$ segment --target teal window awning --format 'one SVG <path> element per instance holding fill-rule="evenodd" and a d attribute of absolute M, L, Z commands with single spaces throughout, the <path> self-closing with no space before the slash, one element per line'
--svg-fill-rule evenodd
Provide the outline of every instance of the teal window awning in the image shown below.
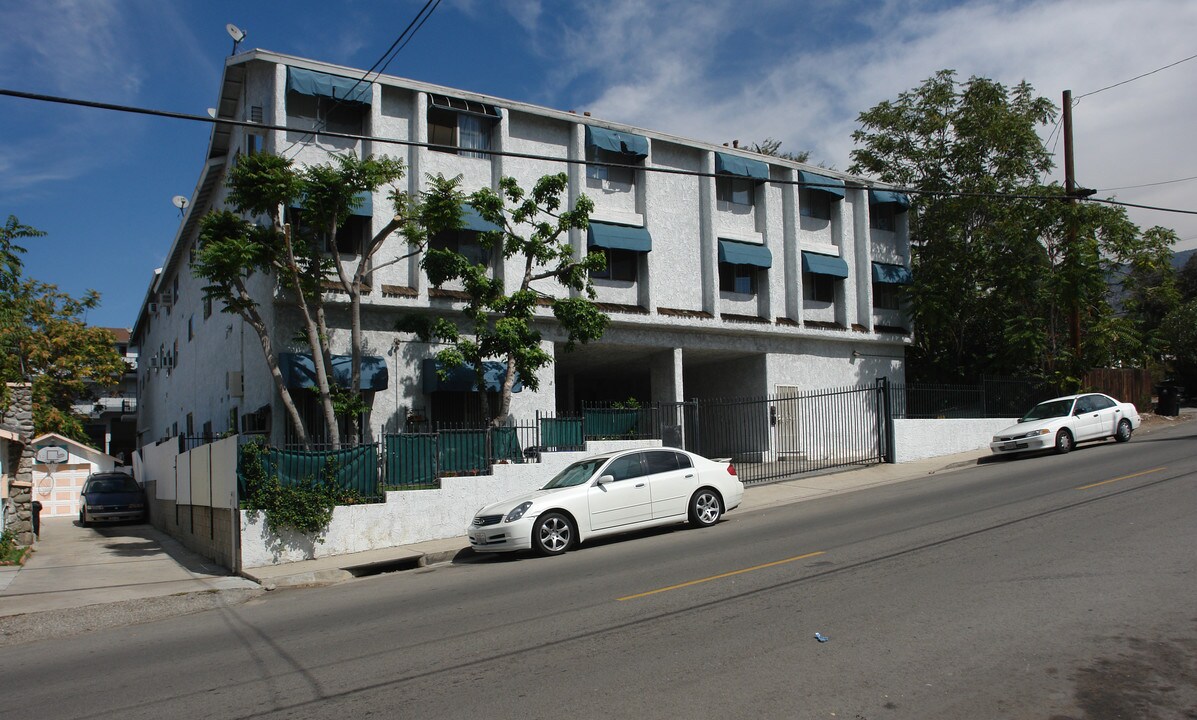
<path fill-rule="evenodd" d="M 886 284 L 910 284 L 912 281 L 912 276 L 909 269 L 901 265 L 873 262 L 872 267 L 873 278 L 875 282 Z"/>
<path fill-rule="evenodd" d="M 422 386 L 425 394 L 439 391 L 458 392 L 475 392 L 476 377 L 473 365 L 468 363 L 448 370 L 442 379 L 441 372 L 442 364 L 435 358 L 424 359 L 422 366 Z M 498 361 L 483 361 L 483 368 L 485 391 L 490 392 L 500 392 L 506 373 L 506 363 Z M 523 387 L 517 372 L 511 392 L 521 392 Z"/>
<path fill-rule="evenodd" d="M 847 265 L 843 258 L 804 251 L 802 251 L 802 270 L 807 273 L 832 276 L 843 279 L 849 276 Z"/>
<path fill-rule="evenodd" d="M 463 225 L 463 229 L 480 232 L 497 232 L 502 231 L 502 228 L 484 219 L 475 208 L 467 204 L 463 203 L 461 207 L 461 218 Z"/>
<path fill-rule="evenodd" d="M 308 96 L 332 98 L 344 102 L 350 102 L 368 105 L 372 104 L 372 83 L 358 79 L 332 75 L 315 71 L 292 67 L 287 67 L 287 90 Z"/>
<path fill-rule="evenodd" d="M 279 368 L 282 373 L 286 387 L 294 389 L 316 387 L 316 372 L 310 354 L 291 353 L 283 352 L 278 355 Z M 388 386 L 388 369 L 384 358 L 377 356 L 361 356 L 360 391 L 374 391 L 385 390 Z M 352 357 L 348 355 L 333 355 L 332 360 L 333 382 L 343 388 L 349 388 L 352 368 Z"/>
<path fill-rule="evenodd" d="M 647 157 L 649 147 L 648 138 L 631 133 L 590 126 L 586 126 L 586 142 L 588 146 L 592 146 L 605 151 L 637 158 Z"/>
<path fill-rule="evenodd" d="M 717 173 L 727 174 L 750 178 L 759 181 L 767 181 L 769 177 L 769 169 L 767 163 L 721 152 L 715 152 L 715 169 Z"/>
<path fill-rule="evenodd" d="M 594 222 L 590 222 L 588 232 L 588 246 L 614 249 L 629 250 L 639 252 L 650 252 L 652 248 L 651 235 L 646 228 Z"/>
<path fill-rule="evenodd" d="M 770 268 L 772 263 L 772 255 L 768 248 L 762 245 L 723 239 L 718 239 L 718 262 L 738 265 L 750 265 L 762 268 Z"/>
<path fill-rule="evenodd" d="M 808 190 L 826 193 L 842 199 L 846 196 L 845 183 L 843 180 L 803 170 L 798 170 L 798 175 L 803 188 Z"/>
<path fill-rule="evenodd" d="M 358 202 L 356 206 L 350 209 L 350 214 L 356 216 L 373 217 L 373 195 L 368 191 L 363 191 L 355 195 L 355 198 Z M 306 198 L 301 197 L 294 200 L 290 207 L 294 209 L 302 210 Z"/>
<path fill-rule="evenodd" d="M 895 212 L 904 212 L 908 210 L 911 203 L 907 194 L 895 191 L 870 189 L 869 194 L 869 200 L 870 204 L 891 204 L 896 206 Z"/>

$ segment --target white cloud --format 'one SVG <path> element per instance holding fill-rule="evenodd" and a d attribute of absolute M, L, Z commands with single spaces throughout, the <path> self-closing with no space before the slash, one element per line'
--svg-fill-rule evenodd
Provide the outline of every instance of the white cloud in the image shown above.
<path fill-rule="evenodd" d="M 142 81 L 140 69 L 128 60 L 129 52 L 140 40 L 123 29 L 120 4 L 112 0 L 46 0 L 38 3 L 10 4 L 0 11 L 0 25 L 6 27 L 4 50 L 0 50 L 1 64 L 11 70 L 5 74 L 5 84 L 37 87 L 66 95 L 94 97 L 98 95 L 124 100 L 134 98 Z"/>
<path fill-rule="evenodd" d="M 942 68 L 955 68 L 962 79 L 976 74 L 1011 85 L 1024 79 L 1058 105 L 1063 89 L 1072 88 L 1075 97 L 1192 55 L 1192 29 L 1197 26 L 1197 4 L 1162 0 L 1102 0 L 962 2 L 945 10 L 942 3 L 836 4 L 811 17 L 800 4 L 615 0 L 577 12 L 580 19 L 546 55 L 558 57 L 558 69 L 549 81 L 560 90 L 571 84 L 592 88 L 575 103 L 601 117 L 708 141 L 781 139 L 786 150 L 811 149 L 813 158 L 847 168 L 857 113 L 916 85 Z M 1197 60 L 1081 100 L 1074 113 L 1078 180 L 1090 187 L 1110 187 L 1190 176 L 1197 165 L 1197 146 L 1187 140 L 1197 109 L 1197 96 L 1187 90 L 1197 84 Z M 1191 184 L 1119 192 L 1123 200 L 1192 209 Z M 1145 227 L 1158 223 L 1176 228 L 1181 237 L 1197 236 L 1197 217 L 1132 211 L 1132 218 Z M 751 55 L 752 66 L 734 65 L 736 47 Z M 815 28 L 843 32 L 836 42 L 815 34 Z"/>

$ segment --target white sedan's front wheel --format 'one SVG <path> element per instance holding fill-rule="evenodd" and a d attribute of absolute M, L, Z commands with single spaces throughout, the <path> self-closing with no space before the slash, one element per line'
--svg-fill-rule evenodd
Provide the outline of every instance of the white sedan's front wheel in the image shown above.
<path fill-rule="evenodd" d="M 1115 436 L 1114 435 L 1116 442 L 1122 443 L 1130 440 L 1133 432 L 1130 421 L 1126 419 L 1119 420 L 1119 422 Z"/>
<path fill-rule="evenodd" d="M 1060 429 L 1056 436 L 1054 449 L 1057 454 L 1065 454 L 1071 451 L 1074 445 L 1074 440 L 1070 431 L 1066 429 Z"/>
<path fill-rule="evenodd" d="M 532 540 L 534 548 L 539 555 L 560 555 L 567 551 L 573 542 L 575 535 L 573 525 L 567 517 L 559 513 L 551 512 L 539 517 L 533 528 Z"/>

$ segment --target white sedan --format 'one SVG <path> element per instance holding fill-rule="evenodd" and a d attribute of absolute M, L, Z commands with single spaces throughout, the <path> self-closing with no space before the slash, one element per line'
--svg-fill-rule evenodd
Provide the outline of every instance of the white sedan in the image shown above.
<path fill-rule="evenodd" d="M 1098 393 L 1088 393 L 1057 398 L 1038 404 L 1015 424 L 993 436 L 990 448 L 993 453 L 1007 455 L 1049 449 L 1061 454 L 1069 452 L 1078 442 L 1113 438 L 1118 442 L 1129 441 L 1133 432 L 1140 424 L 1140 416 L 1132 403 L 1122 403 L 1106 395 Z"/>
<path fill-rule="evenodd" d="M 593 538 L 672 523 L 690 522 L 699 526 L 710 526 L 719 521 L 723 513 L 740 505 L 745 489 L 730 463 L 712 461 L 695 454 L 669 447 L 616 452 L 590 457 L 569 465 L 541 489 L 480 508 L 466 533 L 475 552 L 496 552 L 532 549 L 543 555 L 558 555 L 577 543 Z"/>

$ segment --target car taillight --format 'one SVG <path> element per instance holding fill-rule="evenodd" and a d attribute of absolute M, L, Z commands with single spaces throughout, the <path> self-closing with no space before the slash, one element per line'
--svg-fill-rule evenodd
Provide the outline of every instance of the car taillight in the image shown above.
<path fill-rule="evenodd" d="M 729 475 L 736 476 L 737 474 L 734 464 L 728 462 L 727 469 Z"/>

